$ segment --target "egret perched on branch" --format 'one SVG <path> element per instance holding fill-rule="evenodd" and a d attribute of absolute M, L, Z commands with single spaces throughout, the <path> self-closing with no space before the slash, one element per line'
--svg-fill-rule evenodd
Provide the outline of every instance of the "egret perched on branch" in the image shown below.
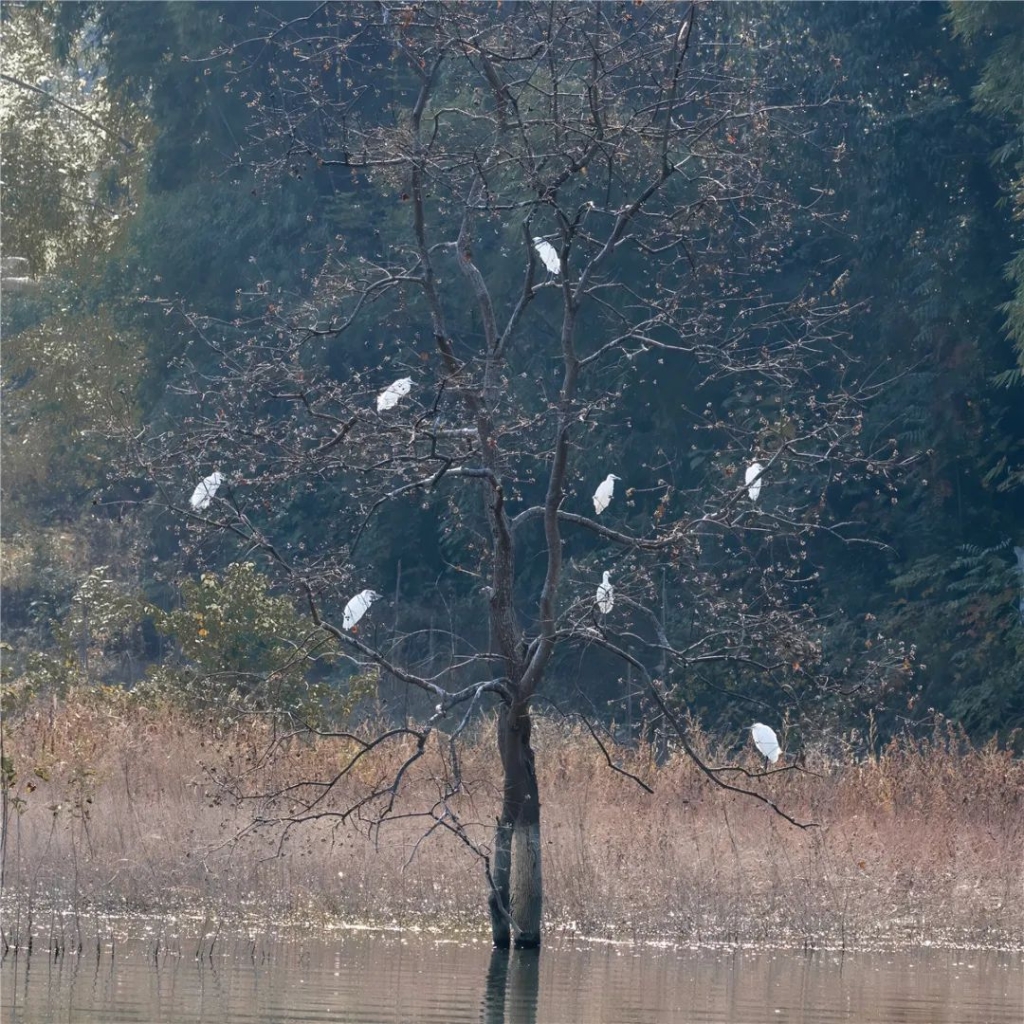
<path fill-rule="evenodd" d="M 755 723 L 749 728 L 755 745 L 760 753 L 766 758 L 766 767 L 769 762 L 774 763 L 778 761 L 781 751 L 776 734 L 772 728 L 762 723 Z"/>
<path fill-rule="evenodd" d="M 395 407 L 400 399 L 409 393 L 413 382 L 409 377 L 398 379 L 377 396 L 377 411 L 381 412 Z"/>
<path fill-rule="evenodd" d="M 749 496 L 752 501 L 757 501 L 762 487 L 762 475 L 764 468 L 759 462 L 755 461 L 746 469 L 745 476 L 745 482 L 748 486 L 748 492 Z"/>
<path fill-rule="evenodd" d="M 343 615 L 343 628 L 350 631 L 361 619 L 371 606 L 373 602 L 381 598 L 381 595 L 370 589 L 365 589 L 349 600 L 345 607 Z"/>
<path fill-rule="evenodd" d="M 559 274 L 561 270 L 560 258 L 557 250 L 549 242 L 538 236 L 533 238 L 534 246 L 538 255 L 548 271 L 553 274 Z"/>
<path fill-rule="evenodd" d="M 206 509 L 210 504 L 224 478 L 223 473 L 215 471 L 203 479 L 196 487 L 190 499 L 192 509 L 198 511 Z"/>
<path fill-rule="evenodd" d="M 600 514 L 608 507 L 614 492 L 614 482 L 622 479 L 613 474 L 609 474 L 596 490 L 593 496 L 594 509 L 596 514 Z"/>
<path fill-rule="evenodd" d="M 595 603 L 602 614 L 608 614 L 613 610 L 614 604 L 614 588 L 610 581 L 610 571 L 604 571 L 602 583 L 597 586 Z"/>

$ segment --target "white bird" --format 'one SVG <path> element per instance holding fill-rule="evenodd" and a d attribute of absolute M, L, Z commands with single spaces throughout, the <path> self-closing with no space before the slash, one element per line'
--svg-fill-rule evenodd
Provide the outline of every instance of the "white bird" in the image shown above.
<path fill-rule="evenodd" d="M 560 258 L 557 250 L 549 242 L 538 236 L 533 238 L 533 242 L 538 255 L 548 271 L 553 274 L 559 274 L 561 270 Z"/>
<path fill-rule="evenodd" d="M 760 753 L 773 764 L 778 761 L 781 751 L 776 734 L 772 728 L 762 723 L 755 723 L 749 728 L 755 745 Z"/>
<path fill-rule="evenodd" d="M 759 462 L 755 461 L 746 469 L 745 476 L 745 482 L 748 486 L 748 493 L 751 500 L 756 502 L 761 491 L 763 479 L 761 476 L 764 468 Z"/>
<path fill-rule="evenodd" d="M 596 490 L 593 496 L 594 509 L 596 514 L 600 514 L 608 507 L 614 492 L 614 482 L 621 479 L 613 474 L 609 474 Z"/>
<path fill-rule="evenodd" d="M 377 411 L 379 412 L 390 409 L 396 406 L 399 400 L 411 391 L 413 381 L 409 377 L 398 379 L 377 396 Z"/>
<path fill-rule="evenodd" d="M 343 615 L 343 628 L 350 631 L 361 619 L 375 601 L 381 598 L 381 595 L 370 589 L 365 589 L 349 600 L 345 607 Z"/>
<path fill-rule="evenodd" d="M 596 604 L 599 610 L 603 614 L 608 614 L 613 610 L 614 604 L 614 588 L 610 581 L 610 571 L 604 571 L 603 576 L 603 582 L 598 585 L 596 592 Z"/>
<path fill-rule="evenodd" d="M 190 499 L 190 506 L 197 511 L 205 509 L 209 506 L 224 478 L 223 473 L 216 471 L 203 479 L 196 487 Z"/>

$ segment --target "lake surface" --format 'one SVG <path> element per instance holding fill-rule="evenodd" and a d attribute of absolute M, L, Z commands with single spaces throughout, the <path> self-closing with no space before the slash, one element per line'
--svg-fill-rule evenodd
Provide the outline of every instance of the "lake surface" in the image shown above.
<path fill-rule="evenodd" d="M 325 939 L 221 937 L 189 940 L 151 927 L 130 937 L 109 938 L 78 955 L 54 957 L 38 947 L 33 955 L 8 956 L 0 969 L 0 1015 L 5 1024 L 47 1022 L 238 1024 L 289 1024 L 293 1022 L 472 1022 L 515 1024 L 637 1024 L 778 1022 L 884 1024 L 1020 1024 L 1024 1017 L 1024 964 L 1019 953 L 923 950 L 896 954 L 874 953 L 839 954 L 747 949 L 741 951 L 667 950 L 553 940 L 540 954 L 493 955 L 486 943 L 441 941 L 388 934 L 339 931 Z"/>

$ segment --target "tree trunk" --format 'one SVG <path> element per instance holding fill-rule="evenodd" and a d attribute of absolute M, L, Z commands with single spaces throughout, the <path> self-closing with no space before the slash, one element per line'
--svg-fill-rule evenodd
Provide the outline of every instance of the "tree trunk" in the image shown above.
<path fill-rule="evenodd" d="M 496 827 L 492 876 L 494 887 L 489 899 L 493 940 L 495 947 L 538 948 L 541 940 L 542 890 L 539 797 L 534 765 L 534 754 L 530 745 L 531 722 L 527 708 L 502 708 L 498 723 L 498 742 L 504 770 L 504 792 L 502 812 Z"/>

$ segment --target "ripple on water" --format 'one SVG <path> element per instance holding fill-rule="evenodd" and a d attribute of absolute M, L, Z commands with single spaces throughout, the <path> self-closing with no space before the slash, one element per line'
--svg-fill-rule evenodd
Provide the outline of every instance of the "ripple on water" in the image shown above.
<path fill-rule="evenodd" d="M 3 962 L 0 995 L 3 1021 L 15 1024 L 70 1020 L 80 1024 L 185 1024 L 287 1024 L 330 1020 L 355 1024 L 495 1022 L 620 1022 L 624 1024 L 739 1024 L 769 1021 L 828 1024 L 832 1022 L 932 1024 L 1019 1024 L 1024 1018 L 1024 967 L 1019 953 L 927 949 L 900 953 L 806 954 L 776 950 L 684 950 L 587 943 L 553 945 L 538 954 L 497 955 L 481 941 L 440 941 L 391 933 L 337 931 L 326 938 L 290 939 L 186 932 L 178 922 L 173 931 L 141 930 L 75 956 L 10 956 Z"/>

